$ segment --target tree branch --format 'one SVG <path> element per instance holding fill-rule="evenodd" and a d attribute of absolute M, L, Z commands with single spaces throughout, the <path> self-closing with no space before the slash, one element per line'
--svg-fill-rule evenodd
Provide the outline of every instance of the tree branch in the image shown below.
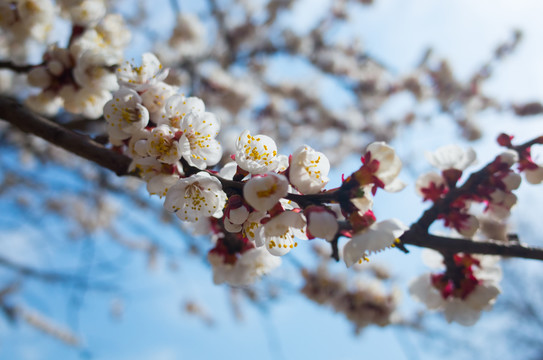
<path fill-rule="evenodd" d="M 0 69 L 8 69 L 18 73 L 25 73 L 31 70 L 31 69 L 41 65 L 18 65 L 12 62 L 8 61 L 0 61 Z"/>
<path fill-rule="evenodd" d="M 413 245 L 421 247 L 430 248 L 442 252 L 479 254 L 496 255 L 529 259 L 543 260 L 543 249 L 528 246 L 517 243 L 509 243 L 492 240 L 488 240 L 483 242 L 475 241 L 470 239 L 454 238 L 432 235 L 409 230 L 401 236 L 400 240 L 405 244 Z"/>
<path fill-rule="evenodd" d="M 77 133 L 66 128 L 33 112 L 15 100 L 7 97 L 0 96 L 0 118 L 10 123 L 24 132 L 32 134 L 42 138 L 55 145 L 81 157 L 94 162 L 99 165 L 114 172 L 119 176 L 127 175 L 131 160 L 126 156 L 113 151 L 93 140 L 88 136 Z"/>

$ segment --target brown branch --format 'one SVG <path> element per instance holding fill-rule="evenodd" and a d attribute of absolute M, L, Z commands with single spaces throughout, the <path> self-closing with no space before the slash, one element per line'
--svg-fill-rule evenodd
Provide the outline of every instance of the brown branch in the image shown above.
<path fill-rule="evenodd" d="M 6 69 L 11 70 L 18 73 L 25 73 L 38 66 L 42 66 L 40 64 L 36 65 L 18 65 L 12 62 L 8 61 L 0 61 L 0 69 Z"/>
<path fill-rule="evenodd" d="M 400 238 L 403 244 L 406 244 L 433 249 L 443 253 L 458 253 L 460 252 L 474 254 L 478 254 L 497 255 L 509 257 L 516 257 L 528 259 L 543 260 L 543 249 L 520 244 L 516 242 L 510 243 L 492 240 L 488 240 L 483 242 L 475 241 L 468 239 L 445 237 L 421 233 L 411 230 L 403 234 Z"/>
<path fill-rule="evenodd" d="M 42 138 L 55 145 L 81 157 L 94 162 L 99 165 L 114 172 L 119 176 L 127 175 L 129 166 L 131 161 L 128 157 L 105 147 L 89 137 L 70 130 L 35 113 L 13 99 L 0 96 L 0 118 L 10 123 L 24 132 L 32 134 Z"/>

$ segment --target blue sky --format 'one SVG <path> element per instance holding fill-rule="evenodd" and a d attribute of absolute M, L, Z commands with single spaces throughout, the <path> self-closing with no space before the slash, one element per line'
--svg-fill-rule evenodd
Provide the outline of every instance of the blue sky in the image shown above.
<path fill-rule="evenodd" d="M 71 349 L 23 325 L 12 327 L 0 321 L 0 358 L 28 360 L 90 358 L 100 360 L 162 360 L 212 358 L 260 359 L 357 359 L 363 357 L 405 359 L 409 357 L 434 358 L 425 352 L 423 340 L 400 329 L 367 329 L 358 337 L 352 335 L 351 325 L 331 310 L 314 305 L 290 290 L 281 302 L 270 304 L 265 313 L 247 305 L 243 322 L 235 322 L 228 300 L 226 287 L 212 285 L 209 269 L 196 259 L 182 260 L 179 272 L 169 272 L 163 260 L 153 272 L 146 271 L 145 258 L 136 255 L 123 265 L 117 277 L 123 284 L 124 317 L 120 320 L 112 320 L 110 314 L 111 297 L 88 292 L 79 311 L 79 332 L 83 334 L 89 353 Z M 498 43 L 509 36 L 513 28 L 525 30 L 525 37 L 516 54 L 499 65 L 494 77 L 485 87 L 489 92 L 503 99 L 538 100 L 543 93 L 543 53 L 541 47 L 543 3 L 538 1 L 466 0 L 376 0 L 374 7 L 357 9 L 354 31 L 362 35 L 367 50 L 400 74 L 416 64 L 426 46 L 433 46 L 436 54 L 449 58 L 461 76 L 467 77 L 485 61 Z M 427 171 L 422 152 L 455 141 L 458 129 L 446 119 L 438 119 L 432 124 L 419 124 L 401 134 L 395 145 L 400 153 L 415 157 L 418 170 Z M 498 132 L 507 131 L 515 134 L 522 141 L 535 132 L 541 135 L 543 128 L 540 117 L 517 123 L 505 116 L 486 113 L 479 118 L 488 133 L 474 145 L 483 163 L 499 150 L 493 142 Z M 412 222 L 424 207 L 415 196 L 411 185 L 401 194 L 379 194 L 376 199 L 376 215 L 384 217 L 397 217 L 407 223 Z M 406 312 L 417 306 L 407 299 L 406 280 L 424 270 L 416 251 L 410 256 L 405 256 L 393 250 L 374 257 L 374 261 L 394 264 L 392 269 L 404 293 Z M 32 290 L 37 300 L 32 304 L 57 319 L 67 319 L 66 301 L 62 291 L 49 293 L 45 287 L 35 284 Z M 27 259 L 36 256 L 26 245 L 28 238 L 39 238 L 41 234 L 20 229 L 5 231 L 2 242 L 12 249 L 13 255 Z M 200 301 L 217 320 L 212 328 L 182 311 L 183 301 L 189 299 Z M 311 12 L 320 13 L 326 0 L 310 1 L 302 1 L 297 9 L 304 17 L 293 16 L 301 30 L 310 24 Z M 519 207 L 542 204 L 541 194 L 529 186 L 519 192 Z M 541 213 L 524 213 L 514 216 L 514 223 L 538 221 Z M 337 180 L 342 172 L 352 171 L 358 158 L 345 161 L 334 175 Z M 471 336 L 484 329 L 484 325 L 470 329 L 450 326 L 451 331 L 464 331 Z M 408 174 L 403 174 L 404 180 L 412 182 Z M 519 227 L 520 234 L 532 235 Z M 407 348 L 400 345 L 399 337 Z M 400 101 L 396 106 L 406 106 Z"/>

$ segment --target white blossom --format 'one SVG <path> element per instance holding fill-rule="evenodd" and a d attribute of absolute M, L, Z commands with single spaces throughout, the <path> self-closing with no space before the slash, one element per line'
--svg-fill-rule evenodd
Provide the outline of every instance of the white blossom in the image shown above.
<path fill-rule="evenodd" d="M 248 204 L 259 211 L 266 211 L 271 209 L 279 200 L 287 195 L 288 191 L 288 181 L 285 176 L 271 172 L 261 176 L 256 176 L 251 178 L 243 187 L 243 195 Z"/>
<path fill-rule="evenodd" d="M 170 188 L 176 184 L 180 177 L 176 174 L 167 174 L 161 173 L 150 177 L 147 181 L 147 190 L 151 196 L 157 194 L 161 198 L 165 196 Z"/>
<path fill-rule="evenodd" d="M 509 217 L 511 208 L 517 203 L 517 196 L 510 192 L 503 191 L 499 189 L 495 189 L 490 195 L 490 201 L 488 204 L 487 212 L 492 219 L 499 220 L 503 220 Z"/>
<path fill-rule="evenodd" d="M 272 218 L 264 225 L 263 238 L 267 250 L 273 255 L 280 256 L 284 255 L 297 246 L 296 238 L 303 239 L 307 239 L 305 232 L 306 221 L 304 216 L 300 213 L 293 211 L 285 211 Z"/>
<path fill-rule="evenodd" d="M 27 75 L 27 78 L 29 85 L 42 88 L 47 88 L 51 83 L 53 79 L 46 67 L 42 66 L 38 66 L 30 70 Z"/>
<path fill-rule="evenodd" d="M 109 68 L 116 64 L 116 59 L 111 53 L 104 51 L 84 51 L 77 60 L 76 66 L 73 70 L 73 75 L 75 80 L 80 86 L 113 91 L 118 89 L 116 74 Z"/>
<path fill-rule="evenodd" d="M 230 161 L 223 166 L 219 172 L 220 176 L 225 179 L 232 180 L 237 170 L 237 163 L 233 161 Z"/>
<path fill-rule="evenodd" d="M 505 186 L 507 191 L 515 190 L 518 189 L 521 183 L 521 176 L 515 172 L 511 172 L 501 179 Z"/>
<path fill-rule="evenodd" d="M 95 26 L 91 27 L 87 27 L 83 34 L 74 40 L 69 49 L 71 54 L 76 58 L 86 51 L 103 51 L 108 53 L 115 57 L 116 61 L 121 62 L 124 48 L 130 43 L 131 34 L 124 21 L 121 15 L 117 14 L 108 14 Z"/>
<path fill-rule="evenodd" d="M 195 113 L 199 115 L 205 112 L 205 104 L 199 97 L 186 97 L 182 95 L 176 94 L 168 98 L 165 104 L 165 112 L 163 117 L 158 121 L 160 124 L 165 123 L 177 128 L 181 128 L 182 119 L 191 112 Z"/>
<path fill-rule="evenodd" d="M 241 225 L 242 224 L 247 220 L 250 213 L 246 206 L 243 205 L 229 211 L 228 218 L 233 224 L 237 224 Z"/>
<path fill-rule="evenodd" d="M 158 161 L 155 157 L 146 156 L 144 157 L 139 157 L 133 158 L 131 163 L 129 167 L 129 172 L 137 171 L 139 176 L 145 181 L 149 181 L 153 177 L 162 173 L 163 164 Z"/>
<path fill-rule="evenodd" d="M 226 194 L 222 190 L 222 186 L 218 179 L 205 172 L 200 172 L 189 177 L 179 179 L 177 183 L 168 190 L 164 204 L 164 208 L 168 211 L 175 212 L 178 218 L 185 221 L 193 222 L 205 217 L 213 217 L 218 218 L 222 217 L 224 208 L 226 201 Z"/>
<path fill-rule="evenodd" d="M 364 213 L 369 210 L 373 209 L 373 197 L 371 193 L 371 191 L 372 185 L 366 185 L 368 186 L 364 186 L 360 189 L 363 193 L 363 196 L 361 196 L 355 197 L 350 199 L 351 203 L 357 208 L 359 212 Z"/>
<path fill-rule="evenodd" d="M 335 214 L 331 211 L 319 206 L 312 206 L 305 210 L 305 214 L 307 219 L 307 229 L 309 234 L 315 237 L 321 238 L 325 239 L 329 241 L 333 240 L 337 233 L 339 229 L 339 225 L 336 218 Z"/>
<path fill-rule="evenodd" d="M 151 133 L 147 141 L 147 151 L 149 155 L 154 156 L 161 162 L 169 164 L 173 164 L 180 160 L 181 156 L 181 145 L 177 136 L 177 132 L 175 128 L 172 128 L 167 125 L 159 125 L 151 131 Z"/>
<path fill-rule="evenodd" d="M 111 49 L 123 49 L 130 43 L 131 37 L 131 33 L 121 14 L 107 14 L 94 28 L 101 40 L 101 47 L 107 47 Z"/>
<path fill-rule="evenodd" d="M 543 182 L 543 168 L 542 166 L 538 166 L 534 169 L 528 169 L 524 170 L 524 173 L 527 181 L 531 184 L 539 184 Z"/>
<path fill-rule="evenodd" d="M 86 26 L 97 23 L 106 13 L 106 4 L 104 0 L 57 0 L 61 8 L 63 15 L 69 18 L 75 25 Z"/>
<path fill-rule="evenodd" d="M 38 94 L 29 96 L 25 101 L 25 104 L 34 111 L 47 116 L 53 116 L 57 114 L 63 104 L 63 100 L 58 95 L 51 91 L 46 91 Z"/>
<path fill-rule="evenodd" d="M 366 259 L 369 254 L 381 251 L 392 246 L 395 242 L 408 228 L 408 227 L 396 219 L 389 219 L 373 224 L 368 228 L 359 233 L 354 234 L 352 238 L 346 243 L 343 249 L 343 258 L 348 268 L 354 264 L 354 263 L 363 261 L 361 259 Z"/>
<path fill-rule="evenodd" d="M 225 230 L 231 233 L 239 233 L 243 228 L 242 224 L 236 224 L 231 221 L 230 220 L 228 217 L 225 217 L 223 222 Z"/>
<path fill-rule="evenodd" d="M 59 96 L 63 98 L 64 102 L 63 106 L 66 111 L 75 114 L 80 114 L 85 117 L 95 119 L 103 115 L 104 105 L 112 98 L 111 91 L 86 87 L 77 89 L 72 85 L 65 85 L 59 92 Z"/>
<path fill-rule="evenodd" d="M 479 228 L 479 222 L 476 216 L 468 214 L 467 213 L 468 216 L 462 221 L 458 225 L 458 226 L 454 228 L 463 236 L 467 238 L 472 238 Z"/>
<path fill-rule="evenodd" d="M 454 169 L 462 171 L 471 165 L 476 161 L 476 152 L 470 147 L 465 149 L 457 145 L 452 144 L 440 147 L 433 152 L 425 152 L 425 157 L 431 165 L 441 170 L 445 170 Z"/>
<path fill-rule="evenodd" d="M 182 118 L 180 125 L 180 129 L 183 133 L 179 141 L 181 154 L 186 161 L 192 166 L 202 169 L 217 164 L 222 156 L 222 149 L 220 144 L 216 139 L 220 129 L 220 121 L 214 114 L 207 112 L 200 113 L 198 112 L 191 112 Z"/>
<path fill-rule="evenodd" d="M 14 22 L 11 23 L 10 30 L 15 33 L 15 38 L 24 39 L 30 37 L 43 42 L 53 27 L 53 21 L 55 17 L 55 9 L 53 3 L 49 0 L 18 0 L 16 6 L 17 14 Z M 6 12 L 2 12 L 2 17 L 8 13 Z M 12 13 L 7 17 L 11 17 Z"/>
<path fill-rule="evenodd" d="M 487 309 L 494 303 L 497 296 L 500 292 L 499 287 L 493 284 L 477 286 L 475 290 L 464 300 L 455 297 L 448 299 L 444 299 L 438 291 L 432 284 L 430 274 L 424 274 L 411 283 L 409 290 L 410 294 L 417 300 L 423 303 L 431 310 L 442 310 L 448 322 L 456 322 L 465 326 L 470 326 L 475 324 L 480 317 L 482 311 Z"/>
<path fill-rule="evenodd" d="M 281 258 L 272 255 L 263 248 L 254 248 L 246 251 L 241 254 L 234 264 L 230 264 L 224 263 L 222 256 L 211 252 L 208 255 L 208 260 L 212 266 L 213 274 L 213 280 L 215 284 L 227 283 L 233 286 L 242 286 L 251 284 L 264 275 L 266 275 L 281 264 Z"/>
<path fill-rule="evenodd" d="M 142 100 L 136 91 L 124 87 L 113 94 L 113 99 L 106 103 L 104 107 L 104 115 L 108 124 L 107 129 L 110 139 L 113 144 L 118 144 L 118 142 L 131 137 L 131 135 L 143 129 L 147 126 L 149 119 L 149 115 L 147 109 L 141 104 Z"/>
<path fill-rule="evenodd" d="M 260 221 L 266 217 L 266 212 L 261 212 L 255 211 L 250 213 L 247 219 L 243 225 L 243 233 L 250 241 L 254 242 L 257 247 L 264 246 L 264 237 L 263 233 L 264 227 Z"/>
<path fill-rule="evenodd" d="M 428 189 L 432 185 L 436 186 L 434 187 L 446 186 L 445 179 L 440 174 L 433 172 L 429 172 L 419 176 L 416 181 L 415 187 L 416 193 L 422 197 L 426 196 L 425 195 L 422 189 Z"/>
<path fill-rule="evenodd" d="M 246 130 L 237 138 L 236 147 L 235 160 L 240 167 L 241 168 L 253 174 L 261 174 L 273 171 L 277 168 L 278 164 L 277 157 L 277 148 L 275 142 L 269 137 L 265 135 L 260 135 L 252 136 L 248 130 Z"/>
<path fill-rule="evenodd" d="M 162 124 L 167 124 L 173 127 L 179 128 L 179 122 L 175 123 L 170 123 L 166 117 L 166 101 L 176 94 L 177 88 L 162 82 L 158 82 L 158 83 L 150 87 L 141 95 L 143 104 L 148 110 L 150 114 L 150 119 L 159 125 Z"/>
<path fill-rule="evenodd" d="M 289 175 L 290 182 L 303 194 L 312 194 L 320 192 L 329 181 L 328 174 L 330 167 L 330 163 L 324 154 L 316 151 L 307 145 L 303 145 L 296 150 L 293 154 L 290 162 Z"/>
<path fill-rule="evenodd" d="M 151 53 L 143 53 L 141 60 L 141 65 L 137 66 L 127 61 L 124 62 L 117 70 L 117 78 L 120 84 L 138 91 L 143 91 L 165 79 L 168 74 L 168 70 L 163 68 L 156 56 Z"/>
<path fill-rule="evenodd" d="M 514 150 L 510 149 L 508 149 L 500 154 L 498 157 L 499 161 L 504 163 L 508 165 L 508 167 L 510 167 L 517 162 L 518 162 L 519 158 L 518 152 Z"/>
<path fill-rule="evenodd" d="M 410 294 L 417 300 L 425 304 L 428 309 L 443 311 L 448 322 L 455 322 L 467 326 L 473 325 L 480 317 L 482 311 L 490 309 L 501 291 L 498 284 L 502 277 L 501 270 L 497 264 L 497 256 L 479 255 L 471 255 L 478 263 L 465 270 L 471 272 L 476 281 L 474 289 L 458 289 L 450 294 L 443 294 L 432 282 L 432 278 L 431 274 L 426 273 L 412 281 L 409 287 Z M 441 257 L 437 252 L 426 249 L 423 252 L 423 259 L 428 258 L 437 259 L 424 262 L 431 263 L 432 267 L 443 267 L 443 262 Z M 456 294 L 465 294 L 463 297 Z"/>
<path fill-rule="evenodd" d="M 393 148 L 383 142 L 374 142 L 367 146 L 365 155 L 366 165 L 368 165 L 375 161 L 377 162 L 377 169 L 372 173 L 384 184 L 384 190 L 390 192 L 396 192 L 402 190 L 406 185 L 397 178 L 402 168 L 402 163 Z"/>
<path fill-rule="evenodd" d="M 147 128 L 138 130 L 131 134 L 125 153 L 132 158 L 145 157 L 149 156 L 147 149 L 147 143 L 151 133 Z"/>

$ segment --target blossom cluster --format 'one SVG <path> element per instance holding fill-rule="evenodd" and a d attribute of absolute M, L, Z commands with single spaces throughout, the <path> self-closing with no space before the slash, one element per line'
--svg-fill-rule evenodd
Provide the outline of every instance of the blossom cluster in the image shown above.
<path fill-rule="evenodd" d="M 521 180 L 521 176 L 511 168 L 519 159 L 518 153 L 513 150 L 507 150 L 498 156 L 494 160 L 486 169 L 487 173 L 484 180 L 468 191 L 464 191 L 453 199 L 451 203 L 445 208 L 441 208 L 437 218 L 443 219 L 445 226 L 454 229 L 464 237 L 472 238 L 480 227 L 478 217 L 470 213 L 471 204 L 476 203 L 481 203 L 485 205 L 485 215 L 496 221 L 502 221 L 510 215 L 510 211 L 517 201 L 517 197 L 511 192 L 519 187 Z M 441 200 L 451 191 L 457 188 L 457 182 L 461 177 L 464 170 L 475 162 L 476 158 L 475 152 L 470 148 L 464 149 L 456 145 L 450 145 L 439 148 L 435 152 L 426 154 L 428 161 L 435 167 L 441 170 L 441 174 L 435 172 L 431 172 L 421 175 L 416 182 L 416 191 L 425 200 L 435 202 Z"/>
<path fill-rule="evenodd" d="M 232 161 L 227 163 L 218 172 L 211 169 L 222 160 L 222 148 L 217 138 L 221 126 L 218 117 L 206 110 L 202 99 L 181 95 L 176 88 L 163 82 L 168 73 L 153 54 L 145 53 L 139 66 L 128 62 L 117 69 L 116 78 L 119 88 L 105 105 L 103 110 L 110 142 L 119 150 L 132 158 L 131 170 L 138 173 L 146 182 L 149 193 L 164 197 L 164 208 L 183 221 L 194 223 L 207 222 L 217 240 L 208 257 L 214 269 L 214 281 L 240 285 L 250 283 L 279 264 L 279 258 L 298 246 L 298 241 L 317 237 L 336 242 L 341 235 L 351 238 L 343 248 L 343 258 L 348 267 L 372 254 L 394 245 L 395 241 L 408 228 L 396 220 L 387 220 L 377 223 L 372 211 L 373 195 L 378 188 L 398 192 L 404 185 L 397 179 L 402 163 L 391 147 L 381 142 L 370 144 L 362 158 L 362 166 L 336 189 L 324 190 L 329 178 L 330 163 L 326 156 L 307 145 L 300 146 L 289 156 L 279 154 L 275 140 L 263 134 L 252 135 L 247 129 L 237 137 Z"/>
<path fill-rule="evenodd" d="M 44 41 L 52 29 L 54 16 L 56 11 L 55 6 L 51 0 L 26 0 L 10 1 L 2 0 L 0 3 L 0 28 L 7 41 L 11 53 L 15 54 L 19 54 L 23 52 L 21 45 L 30 40 Z"/>
<path fill-rule="evenodd" d="M 424 274 L 413 281 L 408 290 L 414 298 L 423 303 L 431 310 L 442 310 L 448 322 L 456 322 L 466 326 L 473 325 L 479 318 L 483 310 L 490 310 L 501 290 L 498 285 L 502 275 L 501 270 L 497 263 L 499 258 L 495 256 L 483 255 L 474 255 L 459 253 L 452 256 L 449 263 L 445 262 L 439 253 L 426 249 L 423 255 L 424 262 L 429 266 L 437 269 L 446 265 L 446 271 L 437 273 Z"/>
<path fill-rule="evenodd" d="M 518 162 L 518 170 L 524 173 L 526 180 L 527 181 L 532 184 L 539 184 L 543 182 L 543 165 L 537 164 L 532 157 L 531 151 L 531 147 L 524 147 L 518 154 L 519 157 Z M 506 134 L 500 134 L 497 140 L 500 145 L 511 149 L 513 146 L 512 144 L 513 136 Z M 543 143 L 543 138 L 539 137 L 537 143 Z"/>
<path fill-rule="evenodd" d="M 102 0 L 86 0 L 82 1 L 60 0 L 54 4 L 50 1 L 21 0 L 0 2 L 1 15 L 0 20 L 0 30 L 7 35 L 10 57 L 18 61 L 16 46 L 21 47 L 27 40 L 32 39 L 45 43 L 57 14 L 69 19 L 73 25 L 71 36 L 67 45 L 63 47 L 55 43 L 48 46 L 44 52 L 41 64 L 32 67 L 27 76 L 28 84 L 41 90 L 31 94 L 26 100 L 26 104 L 35 111 L 50 116 L 57 114 L 61 108 L 72 114 L 80 114 L 87 118 L 95 119 L 102 115 L 104 104 L 111 99 L 111 92 L 118 89 L 115 72 L 123 57 L 123 52 L 130 40 L 131 34 L 122 17 L 117 14 L 106 14 L 106 2 Z M 22 52 L 26 51 L 23 46 Z"/>
<path fill-rule="evenodd" d="M 455 145 L 444 146 L 431 153 L 426 154 L 428 161 L 434 166 L 441 170 L 441 174 L 434 172 L 424 174 L 416 181 L 416 191 L 423 199 L 432 201 L 437 212 L 437 219 L 444 219 L 444 225 L 455 230 L 464 237 L 474 238 L 478 230 L 482 230 L 488 236 L 490 232 L 482 227 L 478 217 L 472 213 L 471 205 L 476 202 L 484 205 L 484 217 L 500 225 L 509 217 L 511 208 L 517 203 L 517 196 L 512 192 L 519 187 L 521 182 L 520 172 L 524 172 L 527 181 L 536 184 L 543 180 L 541 167 L 534 162 L 531 156 L 530 146 L 512 146 L 512 136 L 501 134 L 498 138 L 498 144 L 508 148 L 481 170 L 473 175 L 461 186 L 456 186 L 464 170 L 475 162 L 475 152 L 471 149 L 464 149 Z M 413 281 L 410 287 L 410 293 L 430 309 L 443 311 L 447 320 L 457 322 L 464 325 L 472 325 L 480 318 L 481 311 L 490 309 L 500 291 L 498 284 L 501 278 L 501 271 L 497 263 L 499 257 L 493 256 L 474 255 L 467 253 L 443 253 L 444 259 L 428 250 L 423 259 L 433 268 L 445 266 L 445 271 L 437 274 L 426 274 Z M 543 139 L 537 138 L 532 143 L 540 143 Z M 517 163 L 517 173 L 513 168 Z"/>

